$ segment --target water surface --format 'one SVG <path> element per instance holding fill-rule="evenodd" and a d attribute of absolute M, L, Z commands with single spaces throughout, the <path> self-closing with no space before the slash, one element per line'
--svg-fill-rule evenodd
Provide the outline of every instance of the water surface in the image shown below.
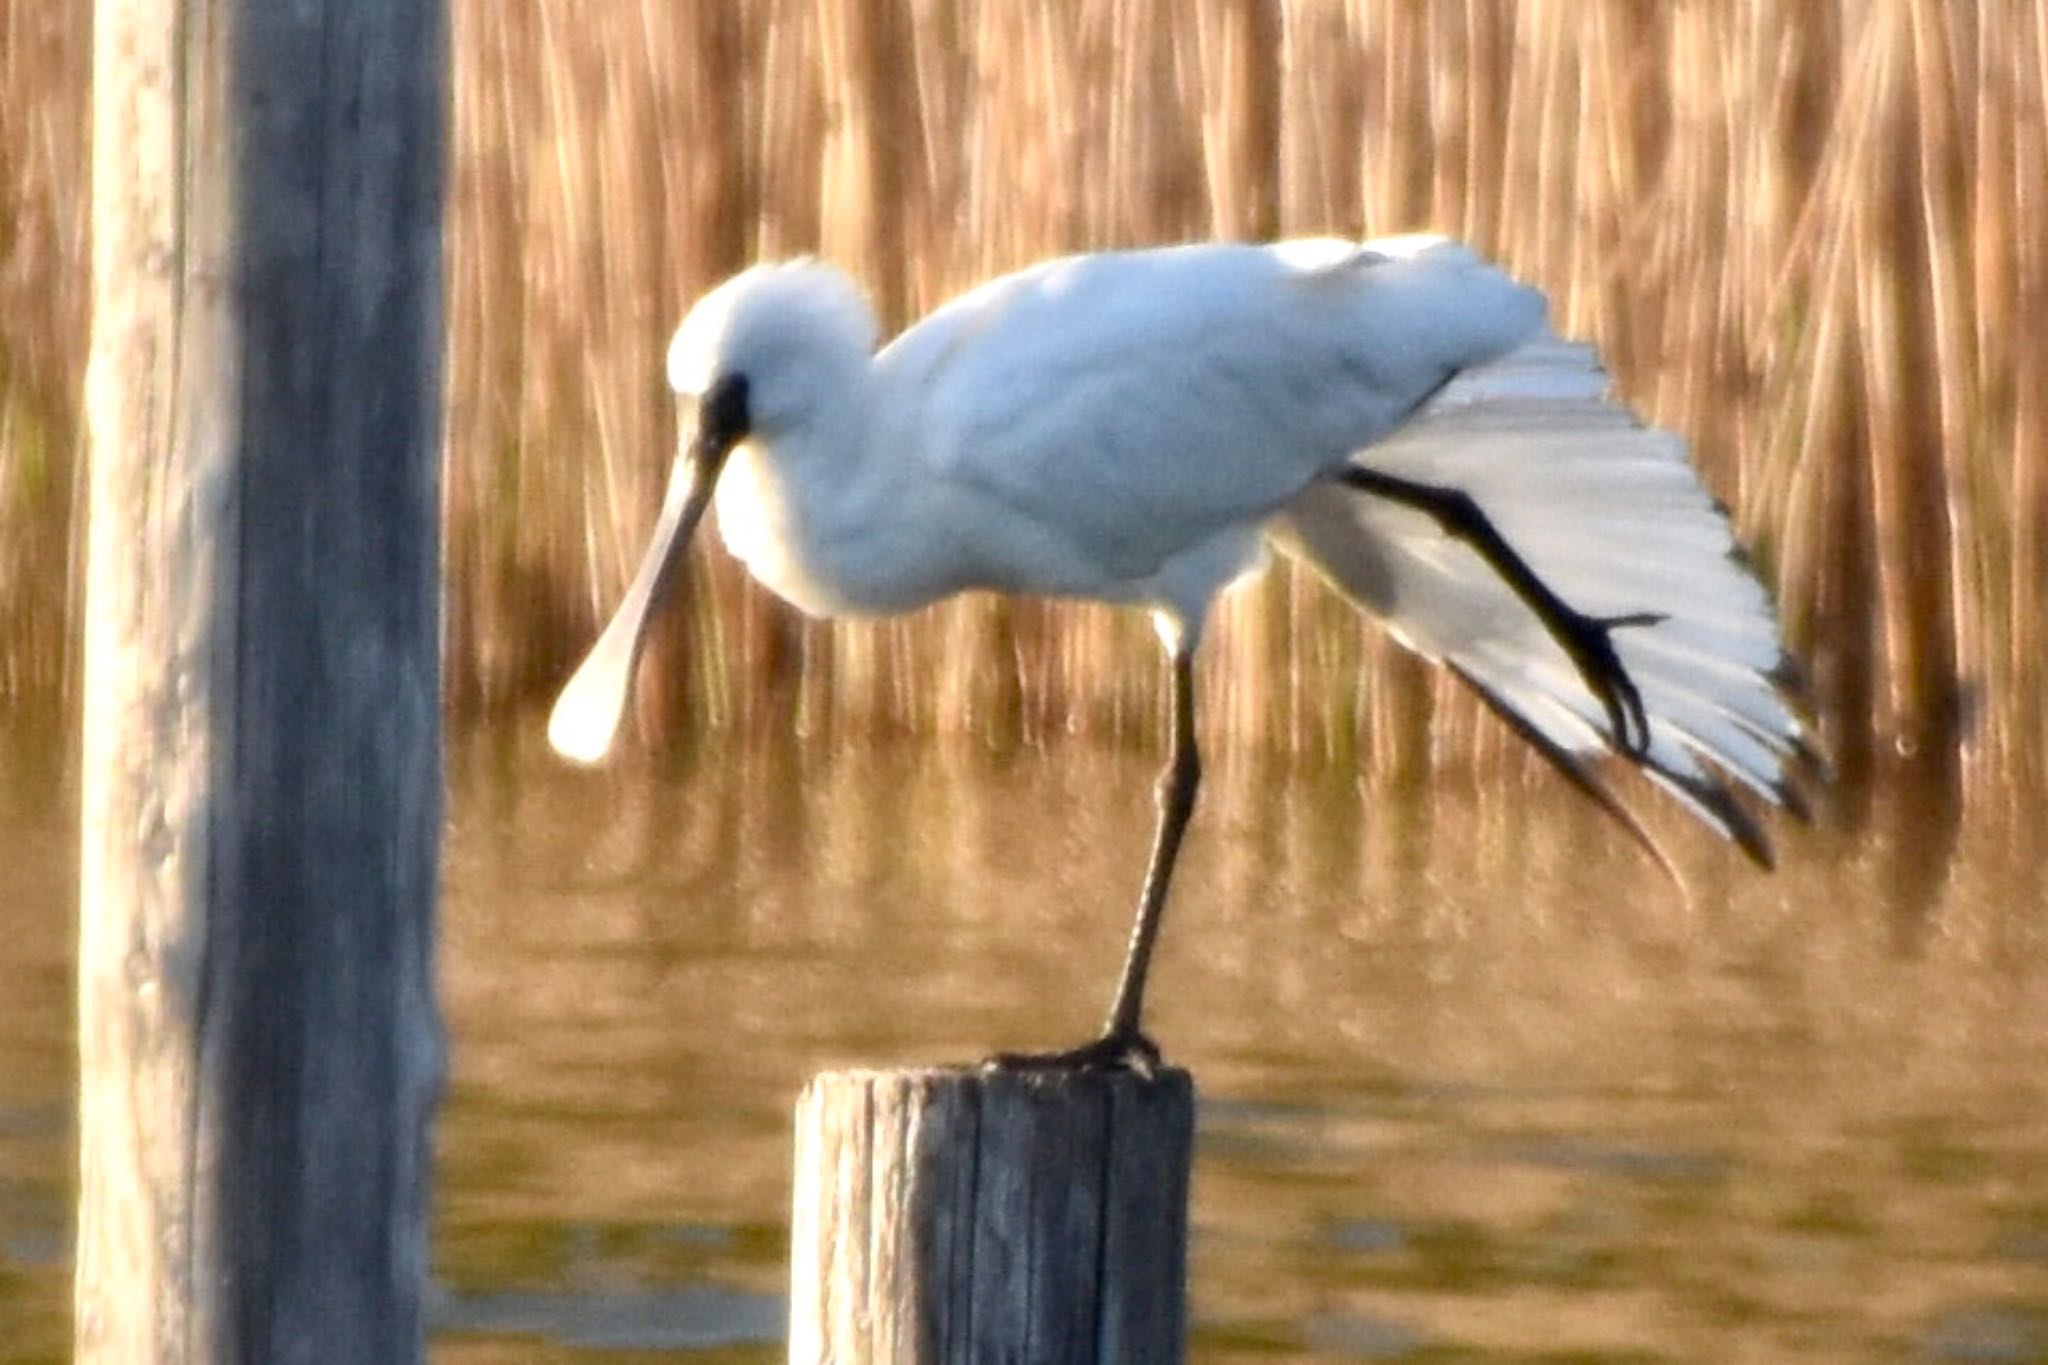
<path fill-rule="evenodd" d="M 1348 772 L 1214 762 L 1156 967 L 1153 1030 L 1202 1088 L 1193 1217 L 1194 1359 L 1201 1361 L 2048 1360 L 2048 908 L 2039 831 L 1987 816 L 1961 824 L 1904 787 L 1833 827 L 1783 833 L 1783 870 L 1767 877 L 1674 818 L 1656 820 L 1688 895 L 1547 777 L 1438 782 L 1419 792 L 1366 791 Z M 440 1133 L 435 1359 L 444 1363 L 779 1360 L 791 1100 L 806 1076 L 825 1065 L 927 1063 L 1080 1040 L 1107 1003 L 1149 825 L 1154 755 L 1075 742 L 1000 754 L 967 744 L 848 747 L 714 734 L 674 758 L 571 772 L 526 744 L 479 738 L 453 755 L 442 966 L 454 1066 Z M 9 868 L 10 986 L 0 1000 L 0 1363 L 65 1358 L 70 1187 L 71 810 L 64 764 L 16 740 L 0 784 L 0 864 Z"/>

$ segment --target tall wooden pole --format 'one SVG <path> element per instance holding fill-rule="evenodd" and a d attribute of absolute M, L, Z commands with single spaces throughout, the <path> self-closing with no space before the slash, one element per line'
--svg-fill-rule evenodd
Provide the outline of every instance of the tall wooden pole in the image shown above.
<path fill-rule="evenodd" d="M 440 792 L 438 460 L 445 0 L 98 0 L 95 10 L 93 335 L 87 399 L 92 463 L 86 642 L 80 987 L 82 1188 L 77 1267 L 77 1358 L 87 1363 L 389 1361 L 422 1360 L 429 1129 L 442 1056 L 431 974 Z"/>

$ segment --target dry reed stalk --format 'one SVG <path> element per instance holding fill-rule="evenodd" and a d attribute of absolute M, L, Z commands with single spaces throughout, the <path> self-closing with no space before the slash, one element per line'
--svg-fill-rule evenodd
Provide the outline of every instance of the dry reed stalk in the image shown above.
<path fill-rule="evenodd" d="M 748 259 L 822 248 L 860 273 L 892 326 L 988 274 L 1058 251 L 1199 237 L 1439 228 L 1467 236 L 1552 292 L 1560 325 L 1603 343 L 1624 390 L 1654 418 L 1685 431 L 1779 589 L 1830 743 L 1853 773 L 1895 741 L 1960 759 L 1973 791 L 2048 779 L 2048 399 L 2035 337 L 2048 322 L 2048 240 L 2039 230 L 2048 163 L 2048 0 L 1837 0 L 1665 6 L 1610 0 L 1117 4 L 1091 0 L 959 5 L 790 0 L 678 6 L 651 0 L 456 1 L 448 359 L 450 680 L 459 701 L 498 707 L 546 693 L 629 574 L 677 431 L 660 372 L 665 334 L 689 299 Z M 1074 729 L 1149 737 L 1162 695 L 1146 626 L 1126 612 L 973 598 L 879 626 L 798 621 L 709 551 L 651 659 L 643 722 L 1038 737 Z M 81 86 L 87 22 L 79 8 L 0 0 L 0 691 L 61 679 L 71 543 L 84 269 Z M 1216 741 L 1350 757 L 1382 777 L 1518 752 L 1458 691 L 1372 638 L 1317 585 L 1284 571 L 1227 604 L 1201 675 Z"/>

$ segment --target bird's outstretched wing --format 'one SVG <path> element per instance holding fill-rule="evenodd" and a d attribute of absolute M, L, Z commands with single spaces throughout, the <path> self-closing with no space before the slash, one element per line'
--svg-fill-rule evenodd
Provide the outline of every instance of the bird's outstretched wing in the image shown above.
<path fill-rule="evenodd" d="M 1644 425 L 1608 396 L 1607 379 L 1589 348 L 1545 336 L 1456 376 L 1397 431 L 1352 458 L 1372 470 L 1467 493 L 1553 592 L 1584 614 L 1661 618 L 1613 632 L 1615 650 L 1640 693 L 1648 723 L 1647 746 L 1630 757 L 1706 821 L 1767 863 L 1766 836 L 1733 795 L 1731 783 L 1797 811 L 1800 795 L 1790 773 L 1813 759 L 1806 733 L 1783 693 L 1789 667 L 1767 593 L 1737 549 L 1726 515 L 1697 480 L 1678 437 Z M 1402 643 L 1451 667 L 1586 791 L 1603 792 L 1588 760 L 1608 748 L 1602 708 L 1549 632 L 1481 558 L 1425 516 L 1325 478 L 1302 493 L 1275 519 L 1275 539 L 1380 617 Z"/>
<path fill-rule="evenodd" d="M 1454 242 L 1417 236 L 1371 243 L 1318 240 L 1259 246 L 1220 244 L 1072 257 L 998 279 L 935 312 L 878 356 L 879 377 L 914 393 L 921 448 L 935 478 L 1000 503 L 1008 519 L 1040 525 L 1065 555 L 1104 581 L 1140 579 L 1220 531 L 1256 524 L 1349 454 L 1387 432 L 1452 373 L 1500 354 L 1542 326 L 1543 299 Z"/>

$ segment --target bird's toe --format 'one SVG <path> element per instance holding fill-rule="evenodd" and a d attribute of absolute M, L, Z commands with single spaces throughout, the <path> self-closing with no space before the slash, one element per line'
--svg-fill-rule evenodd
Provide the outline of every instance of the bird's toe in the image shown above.
<path fill-rule="evenodd" d="M 1078 1048 L 1046 1053 L 999 1053 L 985 1060 L 981 1069 L 988 1071 L 1126 1071 L 1149 1079 L 1161 1066 L 1161 1053 L 1156 1044 L 1142 1032 L 1133 1030 L 1126 1032 L 1112 1032 Z"/>

